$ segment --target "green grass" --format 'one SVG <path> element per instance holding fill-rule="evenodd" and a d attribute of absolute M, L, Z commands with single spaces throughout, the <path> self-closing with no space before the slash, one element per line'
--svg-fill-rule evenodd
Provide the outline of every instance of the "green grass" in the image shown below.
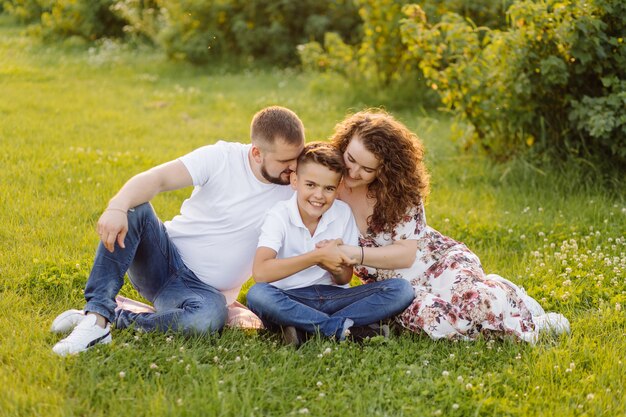
<path fill-rule="evenodd" d="M 461 154 L 450 138 L 450 124 L 446 118 L 407 110 L 394 112 L 425 140 L 433 185 L 427 211 L 430 225 L 464 242 L 479 255 L 485 268 L 520 283 L 546 306 L 564 313 L 571 319 L 573 335 L 544 341 L 535 347 L 509 341 L 454 343 L 407 335 L 362 346 L 313 340 L 297 351 L 282 347 L 274 337 L 226 329 L 220 337 L 190 338 L 167 334 L 136 334 L 131 331 L 114 331 L 114 343 L 65 360 L 50 352 L 58 337 L 47 332 L 51 321 L 60 311 L 82 305 L 82 292 L 97 241 L 93 226 L 108 200 L 131 175 L 219 139 L 247 141 L 249 121 L 257 109 L 277 103 L 294 109 L 304 121 L 309 140 L 326 138 L 348 110 L 362 107 L 344 99 L 350 95 L 339 82 L 325 86 L 321 81 L 291 71 L 229 73 L 218 68 L 201 69 L 166 61 L 151 51 L 128 51 L 110 44 L 90 50 L 37 44 L 5 20 L 0 20 L 0 219 L 0 416 L 197 415 L 252 416 L 303 415 L 458 416 L 477 415 L 616 416 L 625 414 L 626 319 L 622 308 L 626 303 L 626 205 L 624 189 L 607 191 L 588 183 L 578 171 L 538 173 L 521 162 L 498 167 L 477 154 Z M 190 189 L 159 196 L 153 202 L 162 219 L 173 217 Z M 124 294 L 133 295 L 132 289 L 125 285 Z"/>

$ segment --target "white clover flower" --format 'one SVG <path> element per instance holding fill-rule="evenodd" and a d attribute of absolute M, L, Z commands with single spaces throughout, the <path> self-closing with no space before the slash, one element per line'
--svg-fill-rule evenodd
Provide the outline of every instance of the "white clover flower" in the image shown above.
<path fill-rule="evenodd" d="M 118 375 L 121 379 L 125 378 L 126 374 L 124 371 L 120 371 Z"/>
<path fill-rule="evenodd" d="M 319 387 L 320 387 L 324 384 L 320 381 L 317 381 L 316 385 Z"/>
<path fill-rule="evenodd" d="M 442 375 L 443 377 L 447 377 L 449 376 L 449 372 L 447 370 L 443 370 L 445 371 L 442 371 Z"/>
<path fill-rule="evenodd" d="M 242 361 L 241 360 L 240 356 L 236 356 L 235 361 L 236 362 Z"/>
<path fill-rule="evenodd" d="M 589 393 L 586 398 L 587 398 L 588 402 L 589 401 L 593 400 L 595 396 L 594 395 L 593 393 Z"/>
<path fill-rule="evenodd" d="M 460 374 L 457 378 L 458 383 L 459 382 L 463 382 L 463 378 Z"/>
<path fill-rule="evenodd" d="M 328 347 L 324 350 L 323 354 L 326 355 L 330 355 L 332 353 L 332 349 L 329 347 Z"/>
<path fill-rule="evenodd" d="M 309 412 L 308 408 L 303 408 L 298 411 L 299 414 L 309 414 Z"/>
<path fill-rule="evenodd" d="M 459 408 L 459 404 L 455 403 L 452 405 L 452 409 L 455 410 L 457 410 Z"/>
<path fill-rule="evenodd" d="M 473 388 L 473 385 L 471 383 L 467 383 L 465 387 L 468 391 L 469 390 Z"/>
<path fill-rule="evenodd" d="M 176 401 L 176 403 L 178 406 L 182 406 L 183 402 L 182 398 L 178 398 Z"/>
<path fill-rule="evenodd" d="M 158 369 L 158 365 L 154 363 L 151 363 L 150 365 L 150 369 Z"/>

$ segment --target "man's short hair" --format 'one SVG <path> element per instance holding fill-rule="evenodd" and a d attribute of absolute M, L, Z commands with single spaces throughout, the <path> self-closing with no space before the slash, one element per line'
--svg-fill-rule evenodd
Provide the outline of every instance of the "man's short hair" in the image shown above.
<path fill-rule="evenodd" d="M 331 170 L 332 171 L 343 175 L 345 170 L 345 165 L 342 153 L 338 149 L 326 142 L 312 142 L 305 145 L 305 146 L 298 158 L 296 172 L 303 166 L 309 163 L 317 163 Z"/>
<path fill-rule="evenodd" d="M 294 112 L 286 108 L 278 106 L 271 106 L 258 111 L 253 118 L 251 124 L 250 133 L 251 141 L 255 143 L 259 146 L 267 145 L 271 147 L 279 139 L 290 145 L 297 146 L 302 145 L 305 140 L 304 127 L 302 122 Z"/>

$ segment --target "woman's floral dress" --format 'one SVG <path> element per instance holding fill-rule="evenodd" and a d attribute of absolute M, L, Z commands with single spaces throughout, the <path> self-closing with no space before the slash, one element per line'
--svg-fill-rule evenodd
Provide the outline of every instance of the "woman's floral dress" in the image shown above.
<path fill-rule="evenodd" d="M 365 283 L 395 278 L 407 279 L 413 286 L 416 297 L 411 305 L 394 319 L 402 326 L 414 332 L 424 332 L 434 339 L 446 338 L 450 339 L 471 340 L 480 335 L 511 335 L 530 342 L 535 328 L 531 314 L 515 289 L 505 283 L 488 279 L 477 256 L 463 244 L 443 235 L 426 224 L 423 205 L 411 211 L 392 233 L 373 234 L 369 229 L 366 236 L 360 236 L 359 245 L 365 247 L 381 247 L 402 239 L 416 239 L 418 246 L 416 258 L 411 268 L 393 270 L 377 269 L 359 265 L 355 269 L 355 273 Z"/>

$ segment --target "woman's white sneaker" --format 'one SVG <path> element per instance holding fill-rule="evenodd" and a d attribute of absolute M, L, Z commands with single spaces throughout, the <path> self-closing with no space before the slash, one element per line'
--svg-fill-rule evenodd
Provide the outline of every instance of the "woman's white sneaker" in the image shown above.
<path fill-rule="evenodd" d="M 56 333 L 65 333 L 69 332 L 77 326 L 85 317 L 85 312 L 82 310 L 70 309 L 58 315 L 53 321 L 51 327 L 51 332 Z"/>
<path fill-rule="evenodd" d="M 60 356 L 82 352 L 97 344 L 109 344 L 112 340 L 109 323 L 103 328 L 96 324 L 97 318 L 95 315 L 91 314 L 85 316 L 74 329 L 70 335 L 60 341 L 51 349 Z"/>
<path fill-rule="evenodd" d="M 557 334 L 570 333 L 570 325 L 569 321 L 566 317 L 561 314 L 553 312 L 549 312 L 544 315 L 536 316 L 533 317 L 533 321 L 536 327 L 537 331 Z"/>

